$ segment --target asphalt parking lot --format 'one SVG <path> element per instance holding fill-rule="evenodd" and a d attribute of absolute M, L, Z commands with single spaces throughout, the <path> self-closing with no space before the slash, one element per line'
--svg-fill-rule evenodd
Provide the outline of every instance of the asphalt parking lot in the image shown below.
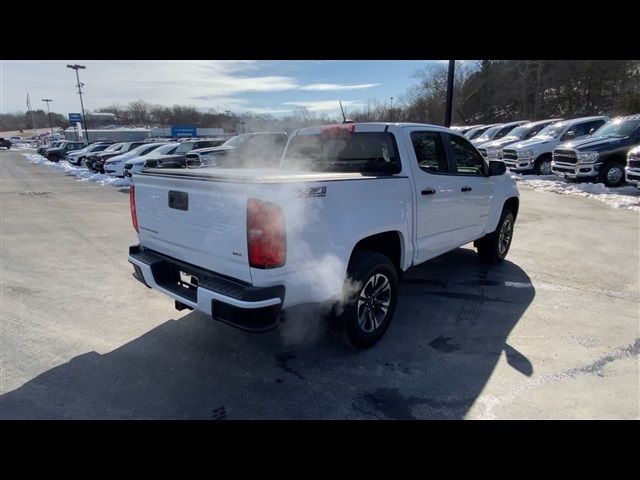
<path fill-rule="evenodd" d="M 464 247 L 410 270 L 405 277 L 395 319 L 383 340 L 371 350 L 360 352 L 347 349 L 321 330 L 292 344 L 283 330 L 251 335 L 215 321 L 198 312 L 175 311 L 172 300 L 139 284 L 132 276 L 126 249 L 137 241 L 129 216 L 128 189 L 82 182 L 58 170 L 30 163 L 20 151 L 1 151 L 0 156 L 1 298 L 0 419 L 579 419 L 640 419 L 639 212 L 618 210 L 593 200 L 521 189 L 521 206 L 512 248 L 507 262 L 494 268 L 481 264 L 472 248 Z"/>

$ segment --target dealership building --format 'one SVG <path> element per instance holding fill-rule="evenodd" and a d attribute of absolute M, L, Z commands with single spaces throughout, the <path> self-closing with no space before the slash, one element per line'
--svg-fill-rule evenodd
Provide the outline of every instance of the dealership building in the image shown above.
<path fill-rule="evenodd" d="M 192 126 L 181 125 L 171 126 L 172 127 L 156 128 L 135 127 L 129 128 L 118 128 L 88 129 L 87 133 L 91 142 L 100 141 L 113 141 L 118 142 L 141 141 L 152 137 L 175 138 L 206 137 L 227 137 L 232 135 L 225 135 L 223 128 L 203 128 Z M 70 127 L 65 130 L 65 138 L 69 140 L 84 140 L 85 133 L 83 129 L 79 131 L 74 127 Z"/>

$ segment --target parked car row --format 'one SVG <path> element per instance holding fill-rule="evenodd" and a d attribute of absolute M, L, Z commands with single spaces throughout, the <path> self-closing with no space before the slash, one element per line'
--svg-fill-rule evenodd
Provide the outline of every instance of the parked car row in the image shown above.
<path fill-rule="evenodd" d="M 144 168 L 195 168 L 203 166 L 234 167 L 246 167 L 251 162 L 258 161 L 260 166 L 273 167 L 278 165 L 287 141 L 287 134 L 283 132 L 246 133 L 237 135 L 226 141 L 220 139 L 202 138 L 180 139 L 149 139 L 145 141 L 112 143 L 99 141 L 88 145 L 81 142 L 74 142 L 66 140 L 53 142 L 38 148 L 37 152 L 49 160 L 56 162 L 65 159 L 71 164 L 85 166 L 92 171 L 116 177 L 128 177 Z"/>
<path fill-rule="evenodd" d="M 539 175 L 557 174 L 571 180 L 583 178 L 603 183 L 608 187 L 615 187 L 623 184 L 625 180 L 626 157 L 629 150 L 640 144 L 640 115 L 633 115 L 610 120 L 608 116 L 593 116 L 570 119 L 555 118 L 532 122 L 525 121 L 479 126 L 452 128 L 465 135 L 478 149 L 485 158 L 503 160 L 510 171 L 520 173 L 533 173 Z"/>
<path fill-rule="evenodd" d="M 616 187 L 626 182 L 637 185 L 640 167 L 637 163 L 637 152 L 633 154 L 629 151 L 640 144 L 640 114 L 610 119 L 606 116 L 593 116 L 570 119 L 554 118 L 532 122 L 523 120 L 506 123 L 451 128 L 468 139 L 487 160 L 502 160 L 511 172 L 543 175 L 556 174 L 571 180 L 583 178 L 603 183 L 608 187 Z M 38 152 L 52 162 L 65 158 L 72 164 L 85 166 L 93 171 L 117 177 L 130 176 L 147 168 L 194 168 L 212 165 L 221 168 L 256 166 L 273 167 L 278 165 L 288 138 L 285 132 L 264 132 L 237 135 L 224 142 L 219 139 L 150 139 L 146 141 L 113 143 L 97 142 L 89 145 L 66 140 L 55 142 L 38 148 Z"/>
<path fill-rule="evenodd" d="M 287 141 L 287 134 L 283 132 L 265 132 L 261 133 L 249 133 L 236 135 L 222 144 L 209 145 L 205 146 L 202 141 L 193 141 L 180 143 L 173 153 L 155 156 L 151 156 L 143 162 L 139 159 L 131 159 L 125 166 L 125 176 L 130 176 L 134 173 L 140 172 L 144 168 L 195 168 L 207 166 L 216 166 L 222 168 L 244 168 L 251 162 L 257 160 L 262 167 L 272 168 L 278 165 Z"/>

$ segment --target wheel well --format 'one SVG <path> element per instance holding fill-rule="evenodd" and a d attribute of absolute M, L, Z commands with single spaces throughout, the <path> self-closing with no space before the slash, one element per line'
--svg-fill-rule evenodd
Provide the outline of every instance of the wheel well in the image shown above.
<path fill-rule="evenodd" d="M 388 257 L 396 267 L 396 268 L 400 274 L 402 272 L 401 265 L 401 255 L 402 251 L 401 240 L 401 236 L 400 232 L 395 231 L 391 231 L 370 236 L 359 241 L 352 250 L 351 257 L 352 259 L 355 252 L 365 250 L 376 252 L 384 255 Z"/>
<path fill-rule="evenodd" d="M 516 197 L 512 197 L 508 199 L 507 199 L 504 205 L 507 208 L 513 213 L 514 219 L 517 218 L 518 211 L 519 207 L 519 199 Z"/>
<path fill-rule="evenodd" d="M 617 164 L 621 166 L 626 166 L 626 157 L 620 156 L 610 156 L 608 157 L 607 157 L 602 160 L 603 164 L 604 165 L 612 163 Z"/>
<path fill-rule="evenodd" d="M 535 162 L 537 162 L 543 159 L 552 159 L 552 154 L 548 152 L 542 154 L 536 158 Z"/>

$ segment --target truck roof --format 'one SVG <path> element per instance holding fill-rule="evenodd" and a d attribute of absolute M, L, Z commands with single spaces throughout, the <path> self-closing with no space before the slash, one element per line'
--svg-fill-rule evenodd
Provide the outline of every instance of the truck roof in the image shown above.
<path fill-rule="evenodd" d="M 621 116 L 613 118 L 612 120 L 622 121 L 635 120 L 640 120 L 640 114 L 633 114 L 631 115 L 625 116 Z"/>
<path fill-rule="evenodd" d="M 353 122 L 355 123 L 328 124 L 302 128 L 298 130 L 298 134 L 316 134 L 326 128 L 337 127 L 346 129 L 352 126 L 360 132 L 370 132 L 383 131 L 390 126 L 401 127 L 427 127 L 430 129 L 452 132 L 460 135 L 460 133 L 443 126 L 429 124 L 406 122 Z"/>

